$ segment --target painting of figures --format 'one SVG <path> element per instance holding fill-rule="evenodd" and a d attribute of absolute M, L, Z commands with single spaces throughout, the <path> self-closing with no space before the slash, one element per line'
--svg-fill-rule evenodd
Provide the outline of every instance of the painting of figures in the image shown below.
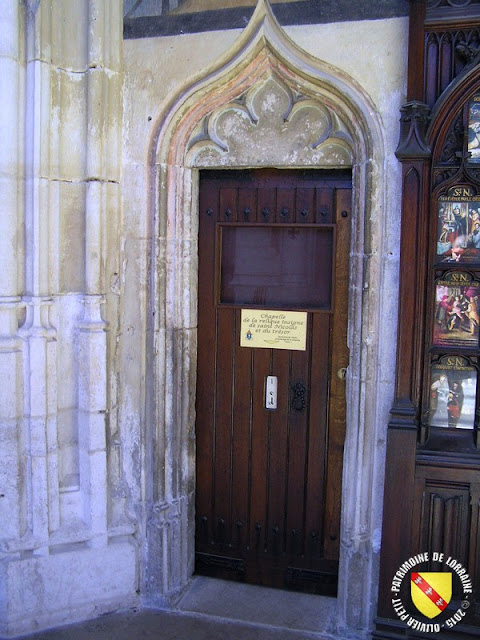
<path fill-rule="evenodd" d="M 468 362 L 464 358 L 447 356 L 441 359 L 440 363 L 432 365 L 430 393 L 429 416 L 429 424 L 436 427 L 474 429 L 477 373 L 475 368 L 466 364 Z"/>
<path fill-rule="evenodd" d="M 435 315 L 434 320 L 433 345 L 469 346 L 478 347 L 480 321 L 479 317 L 480 291 L 480 282 L 471 281 L 471 276 L 458 272 L 454 274 L 456 281 L 446 280 L 437 281 L 436 286 Z M 461 276 L 465 277 L 466 283 L 459 281 Z"/>
<path fill-rule="evenodd" d="M 459 198 L 455 200 L 450 198 L 440 199 L 438 205 L 438 226 L 437 255 L 442 262 L 480 262 L 480 200 L 476 198 Z"/>

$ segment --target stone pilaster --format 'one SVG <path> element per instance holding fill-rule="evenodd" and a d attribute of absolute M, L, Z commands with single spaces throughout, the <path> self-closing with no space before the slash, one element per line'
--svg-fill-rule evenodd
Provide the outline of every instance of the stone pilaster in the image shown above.
<path fill-rule="evenodd" d="M 58 528 L 59 522 L 58 468 L 57 445 L 57 423 L 56 332 L 50 322 L 49 314 L 52 301 L 49 297 L 32 296 L 24 299 L 26 307 L 26 319 L 20 330 L 20 334 L 24 342 L 24 376 L 26 393 L 24 406 L 25 420 L 25 456 L 25 464 L 24 479 L 27 484 L 29 529 L 31 534 L 31 540 L 26 541 L 28 549 L 32 545 L 37 553 L 46 553 L 50 532 Z"/>
<path fill-rule="evenodd" d="M 24 272 L 23 267 L 24 252 L 23 239 L 23 197 L 22 190 L 24 171 L 23 159 L 24 149 L 23 102 L 24 98 L 25 56 L 22 43 L 23 15 L 20 4 L 14 0 L 7 0 L 2 7 L 0 50 L 0 94 L 2 98 L 2 117 L 0 121 L 0 138 L 2 142 L 0 157 L 0 192 L 2 196 L 2 230 L 0 236 L 0 467 L 0 499 L 1 545 L 6 548 L 16 545 L 20 537 L 26 534 L 28 523 L 26 504 L 26 488 L 23 482 L 25 462 L 24 451 L 25 447 L 23 425 L 22 341 L 17 331 L 22 314 L 21 299 Z M 0 634 L 2 624 L 0 616 Z"/>
<path fill-rule="evenodd" d="M 102 296 L 91 295 L 83 298 L 84 314 L 79 326 L 78 339 L 79 380 L 78 415 L 80 487 L 82 494 L 84 523 L 96 544 L 106 543 L 106 507 L 107 503 L 106 468 L 106 420 L 107 408 L 106 385 L 106 334 L 107 326 L 101 316 L 101 307 L 104 301 Z"/>
<path fill-rule="evenodd" d="M 1 296 L 0 301 L 0 381 L 0 450 L 0 521 L 2 525 L 2 532 L 0 536 L 0 549 L 7 550 L 17 547 L 21 538 L 27 533 L 28 524 L 26 487 L 23 482 L 25 470 L 25 437 L 22 418 L 23 410 L 23 394 L 22 341 L 18 334 L 18 321 L 17 317 L 20 313 L 20 298 L 12 296 Z"/>

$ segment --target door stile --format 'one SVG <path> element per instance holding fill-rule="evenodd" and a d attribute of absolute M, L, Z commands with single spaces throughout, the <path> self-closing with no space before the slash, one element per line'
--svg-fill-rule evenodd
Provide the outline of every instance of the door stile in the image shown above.
<path fill-rule="evenodd" d="M 337 189 L 335 193 L 336 246 L 343 246 L 345 250 L 336 252 L 335 268 L 334 315 L 336 320 L 333 324 L 331 336 L 332 344 L 337 346 L 332 352 L 329 398 L 329 420 L 326 480 L 326 501 L 325 521 L 327 525 L 324 538 L 324 550 L 326 558 L 338 558 L 340 543 L 339 537 L 341 510 L 341 474 L 338 480 L 336 475 L 330 473 L 329 466 L 343 465 L 343 459 L 346 423 L 346 379 L 338 374 L 349 367 L 349 352 L 347 338 L 348 324 L 347 320 L 348 314 L 349 253 L 351 226 L 351 191 L 347 189 Z"/>

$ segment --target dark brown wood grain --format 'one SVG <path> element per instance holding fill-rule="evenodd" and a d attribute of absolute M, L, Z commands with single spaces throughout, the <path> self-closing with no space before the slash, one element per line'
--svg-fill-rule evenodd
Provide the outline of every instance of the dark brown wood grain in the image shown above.
<path fill-rule="evenodd" d="M 196 543 L 198 572 L 266 585 L 335 594 L 339 552 L 342 462 L 345 431 L 345 381 L 337 377 L 337 369 L 348 366 L 347 332 L 349 251 L 351 218 L 351 178 L 348 171 L 302 171 L 254 170 L 248 171 L 202 172 L 200 183 L 199 282 L 197 417 Z M 252 223 L 262 230 L 277 225 L 305 244 L 310 236 L 321 247 L 336 242 L 332 265 L 318 269 L 315 278 L 329 278 L 325 290 L 331 301 L 319 308 L 302 301 L 304 286 L 298 279 L 298 264 L 290 268 L 297 276 L 285 285 L 293 306 L 282 306 L 283 310 L 300 309 L 306 304 L 308 324 L 306 351 L 240 347 L 241 305 L 224 302 L 228 297 L 220 280 L 220 241 L 227 228 L 251 227 Z M 278 377 L 278 407 L 270 412 L 265 407 L 265 378 L 270 374 Z M 305 407 L 300 409 L 292 404 L 294 384 L 305 386 Z M 246 307 L 262 308 L 262 294 L 253 287 Z M 247 250 L 232 237 L 225 245 L 232 252 Z M 296 252 L 296 260 L 311 260 L 307 251 Z M 230 278 L 237 260 L 250 259 L 233 254 Z M 286 252 L 279 263 L 283 268 L 292 257 Z M 315 266 L 306 262 L 305 275 Z M 315 228 L 322 227 L 326 231 L 319 235 Z M 294 235 L 301 225 L 303 235 Z"/>

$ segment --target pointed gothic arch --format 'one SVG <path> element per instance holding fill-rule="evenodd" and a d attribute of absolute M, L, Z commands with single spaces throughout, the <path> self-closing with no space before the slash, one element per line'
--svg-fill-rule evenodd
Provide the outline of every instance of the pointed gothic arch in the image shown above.
<path fill-rule="evenodd" d="M 350 77 L 300 50 L 279 27 L 266 1 L 260 0 L 251 21 L 232 48 L 221 59 L 165 102 L 159 111 L 150 143 L 151 245 L 150 323 L 146 356 L 147 396 L 147 429 L 146 438 L 148 505 L 147 594 L 152 603 L 164 603 L 183 590 L 193 572 L 194 552 L 195 405 L 198 205 L 198 170 L 202 168 L 283 167 L 352 167 L 354 190 L 351 259 L 349 329 L 350 365 L 347 380 L 347 438 L 345 448 L 338 618 L 343 625 L 367 628 L 371 616 L 375 590 L 383 479 L 383 449 L 378 447 L 391 399 L 379 400 L 381 384 L 375 372 L 392 370 L 393 351 L 379 349 L 383 332 L 393 329 L 383 325 L 381 310 L 392 290 L 385 282 L 385 226 L 385 162 L 381 126 L 369 97 Z"/>

